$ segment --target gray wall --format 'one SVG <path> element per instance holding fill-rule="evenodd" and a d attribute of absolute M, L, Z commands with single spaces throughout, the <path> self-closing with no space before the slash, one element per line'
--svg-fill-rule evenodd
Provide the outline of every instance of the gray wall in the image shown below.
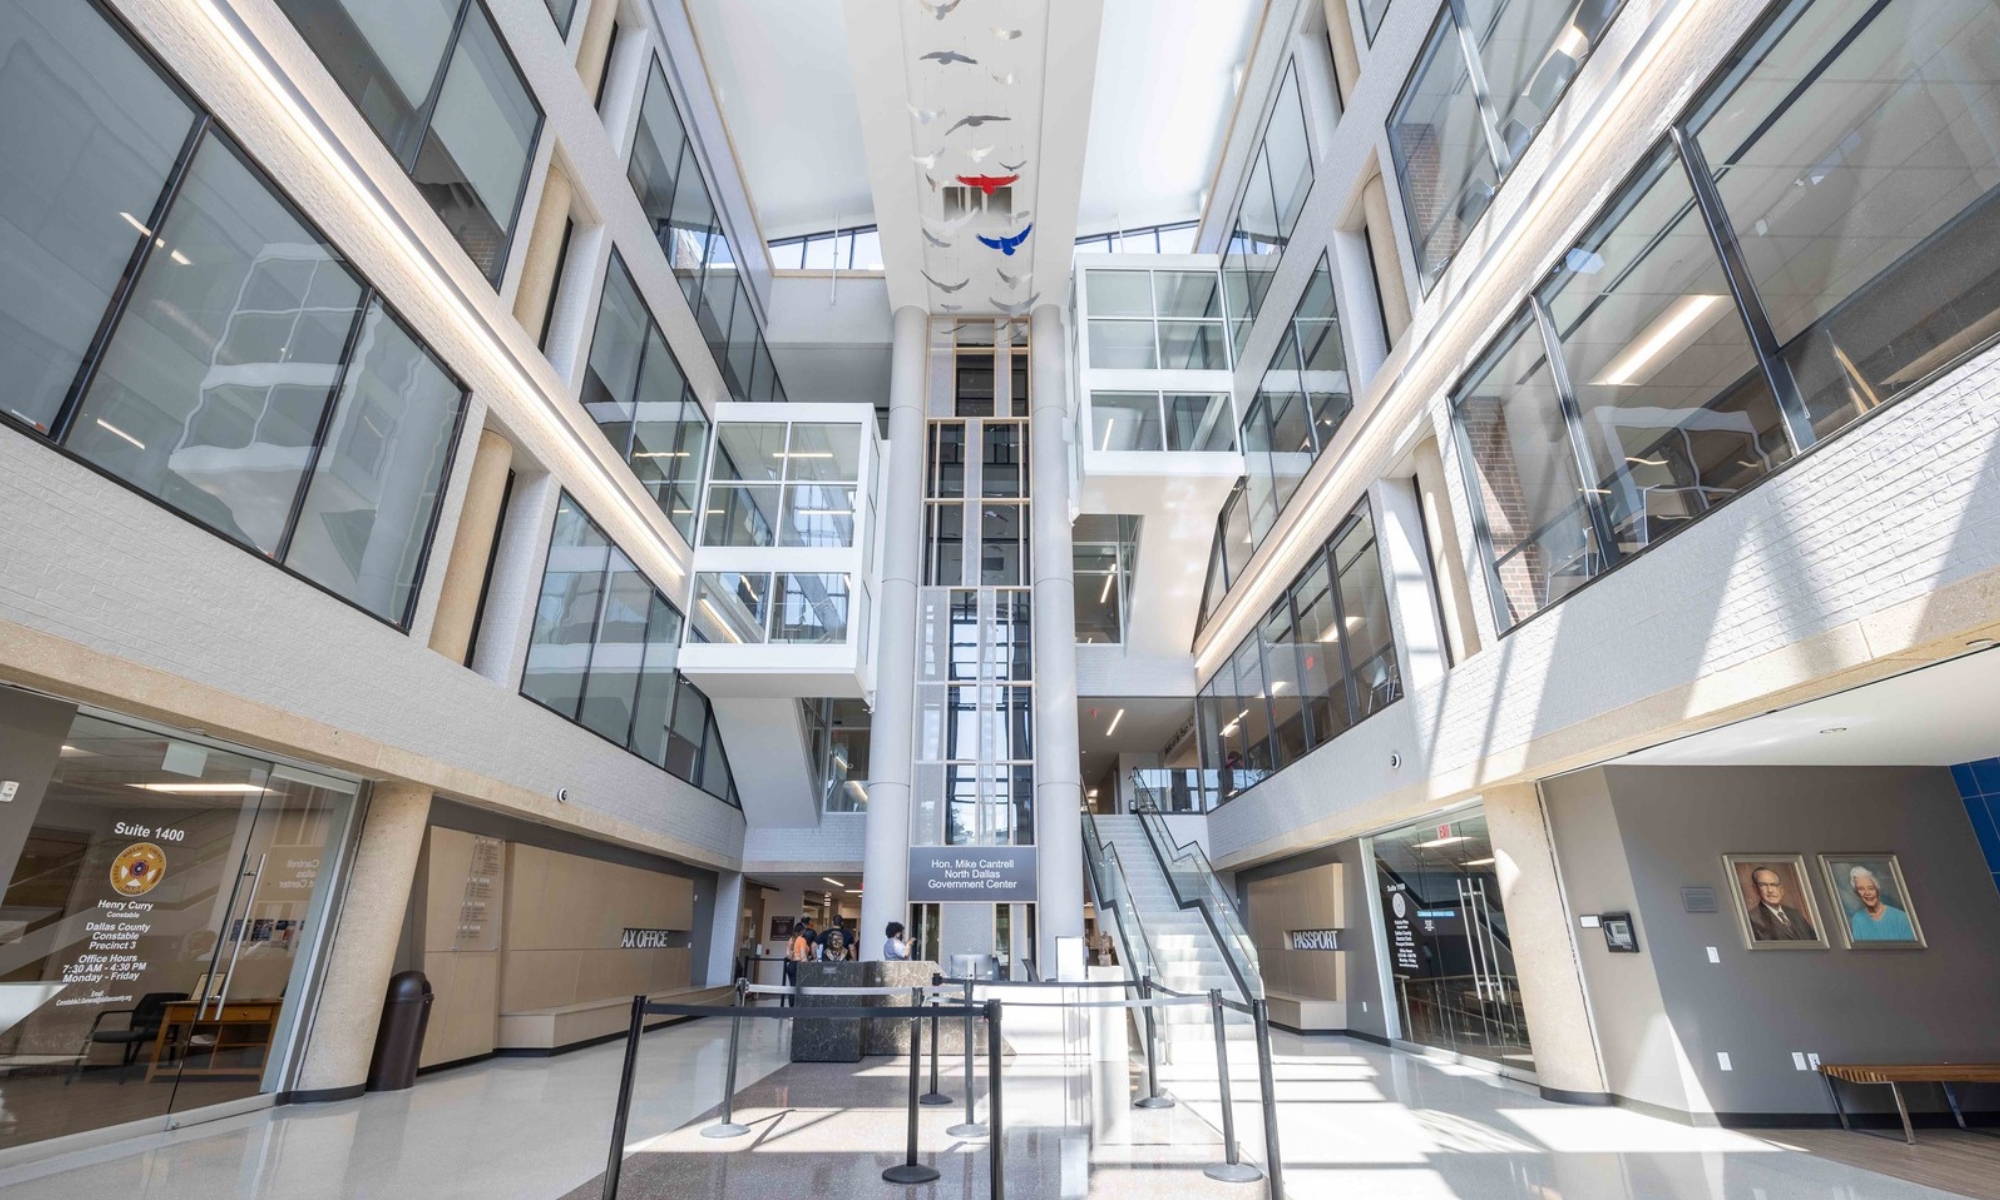
<path fill-rule="evenodd" d="M 1253 881 L 1301 871 L 1332 862 L 1341 862 L 1347 927 L 1342 932 L 1341 948 L 1345 953 L 1348 1030 L 1385 1040 L 1388 1036 L 1373 929 L 1377 907 L 1367 888 L 1360 840 L 1352 839 L 1237 872 L 1233 880 L 1238 907 L 1247 910 L 1248 885 Z"/>
<path fill-rule="evenodd" d="M 1794 1068 L 1792 1052 L 1817 1053 L 1827 1062 L 1994 1060 L 1993 1020 L 2000 999 L 2000 901 L 1948 772 L 1942 768 L 1620 767 L 1584 772 L 1543 783 L 1572 915 L 1629 909 L 1635 916 L 1641 954 L 1611 955 L 1600 939 L 1580 938 L 1584 972 L 1612 1092 L 1627 1099 L 1724 1119 L 1832 1112 L 1821 1078 Z M 1797 853 L 1806 856 L 1829 950 L 1746 950 L 1721 856 L 1726 853 Z M 1889 852 L 1899 855 L 1927 950 L 1851 950 L 1840 948 L 1838 897 L 1829 894 L 1814 856 L 1820 853 Z M 1682 911 L 1682 887 L 1715 887 L 1720 912 L 1696 915 Z M 1862 1107 L 1886 1106 L 1885 1088 L 1851 1094 Z M 1721 1071 L 1717 1052 L 1729 1054 L 1733 1070 Z M 1982 1108 L 2000 1097 L 1986 1093 L 1972 1099 Z"/>

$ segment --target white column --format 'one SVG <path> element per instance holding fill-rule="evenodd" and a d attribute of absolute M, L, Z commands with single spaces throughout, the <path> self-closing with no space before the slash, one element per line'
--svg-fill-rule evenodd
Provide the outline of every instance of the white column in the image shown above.
<path fill-rule="evenodd" d="M 1538 790 L 1532 783 L 1490 788 L 1482 796 L 1540 1090 L 1545 1098 L 1569 1103 L 1608 1104 L 1610 1100 L 1571 928 Z"/>
<path fill-rule="evenodd" d="M 732 983 L 736 956 L 743 948 L 739 943 L 743 898 L 743 875 L 739 872 L 723 870 L 717 872 L 707 959 L 701 979 L 709 987 Z"/>
<path fill-rule="evenodd" d="M 1070 512 L 1066 342 L 1060 308 L 1047 304 L 1033 311 L 1030 324 L 1032 545 L 1035 774 L 1039 873 L 1038 962 L 1052 966 L 1055 960 L 1054 938 L 1083 935 L 1083 862 L 1071 517 Z"/>
<path fill-rule="evenodd" d="M 1411 479 L 1391 477 L 1375 481 L 1369 490 L 1375 517 L 1377 539 L 1394 628 L 1400 636 L 1399 651 L 1400 668 L 1405 690 L 1414 691 L 1441 679 L 1446 669 L 1445 648 L 1425 541 L 1419 497 Z"/>
<path fill-rule="evenodd" d="M 928 316 L 916 307 L 904 307 L 894 314 L 890 396 L 889 441 L 882 514 L 883 563 L 878 606 L 877 689 L 872 719 L 860 943 L 864 958 L 879 959 L 886 924 L 906 920 L 914 726 L 914 704 L 918 589 L 923 547 L 923 480 L 928 339 Z"/>

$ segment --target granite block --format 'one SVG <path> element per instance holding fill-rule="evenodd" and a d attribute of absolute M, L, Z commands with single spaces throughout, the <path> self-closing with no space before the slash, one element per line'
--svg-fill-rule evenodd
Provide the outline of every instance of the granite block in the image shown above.
<path fill-rule="evenodd" d="M 859 1062 L 863 1053 L 863 1021 L 856 1019 L 822 1019 L 800 1018 L 793 1022 L 790 1056 L 791 1062 Z M 798 964 L 797 981 L 800 987 L 863 987 L 863 964 L 852 962 L 818 963 L 807 962 Z M 873 997 L 819 996 L 799 996 L 794 1001 L 799 1008 L 843 1007 L 869 1003 Z"/>

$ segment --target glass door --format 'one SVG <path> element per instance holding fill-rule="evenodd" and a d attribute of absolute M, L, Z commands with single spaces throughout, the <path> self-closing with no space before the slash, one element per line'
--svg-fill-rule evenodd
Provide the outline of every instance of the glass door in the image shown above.
<path fill-rule="evenodd" d="M 1405 1037 L 1414 1042 L 1491 1061 L 1525 1073 L 1534 1069 L 1516 970 L 1485 817 L 1476 810 L 1447 821 L 1428 822 L 1378 835 L 1372 840 L 1380 888 L 1380 916 L 1388 945 L 1391 972 Z"/>
<path fill-rule="evenodd" d="M 309 923 L 333 831 L 350 812 L 351 785 L 140 727 L 77 714 L 62 739 L 49 784 L 40 793 L 0 810 L 0 869 L 9 872 L 0 917 L 0 1144 L 10 1146 L 240 1099 L 277 1086 L 277 1068 L 306 968 Z"/>

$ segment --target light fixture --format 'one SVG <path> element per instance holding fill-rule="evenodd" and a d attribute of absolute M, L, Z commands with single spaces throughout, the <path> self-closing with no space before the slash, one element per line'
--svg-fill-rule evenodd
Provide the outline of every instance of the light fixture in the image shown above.
<path fill-rule="evenodd" d="M 838 880 L 830 877 L 822 877 L 824 881 L 829 883 L 838 888 L 843 888 L 846 886 Z"/>
<path fill-rule="evenodd" d="M 1112 736 L 1126 712 L 1122 707 L 1116 712 L 1106 728 L 1106 737 Z"/>
<path fill-rule="evenodd" d="M 1108 451 L 1108 445 L 1111 438 L 1112 431 L 1115 426 L 1116 418 L 1107 418 L 1104 428 L 1103 436 L 1100 448 L 1101 451 Z"/>
<path fill-rule="evenodd" d="M 1459 865 L 1468 867 L 1474 866 L 1491 865 L 1496 861 L 1492 855 L 1488 857 L 1465 861 Z"/>
<path fill-rule="evenodd" d="M 1576 25 L 1572 23 L 1567 26 L 1555 42 L 1554 49 L 1568 57 L 1575 62 L 1580 62 L 1590 47 L 1590 38 Z"/>
<path fill-rule="evenodd" d="M 178 248 L 170 252 L 169 256 L 171 260 L 180 265 L 192 265 L 191 260 L 182 252 Z"/>
<path fill-rule="evenodd" d="M 1624 458 L 1627 464 L 1660 467 L 1667 466 L 1666 458 L 1652 459 L 1628 455 Z"/>
<path fill-rule="evenodd" d="M 1590 382 L 1596 386 L 1629 386 L 1642 384 L 1650 377 L 1655 361 L 1672 349 L 1693 342 L 1723 310 L 1725 297 L 1713 294 L 1692 294 L 1683 296 L 1667 306 L 1654 321 L 1608 363 L 1600 375 Z"/>
<path fill-rule="evenodd" d="M 644 452 L 634 452 L 631 457 L 652 459 L 663 458 L 683 458 L 690 457 L 690 451 L 646 451 Z"/>
<path fill-rule="evenodd" d="M 1439 838 L 1416 844 L 1415 849 L 1429 849 L 1442 847 L 1464 841 L 1470 840 L 1469 835 L 1453 835 Z"/>
<path fill-rule="evenodd" d="M 152 230 L 147 227 L 129 212 L 121 211 L 118 215 L 129 225 L 144 236 L 148 237 L 152 236 Z"/>
<path fill-rule="evenodd" d="M 1819 734 L 1826 735 L 1839 734 L 1847 731 L 1847 727 L 1839 726 L 1820 729 Z"/>
<path fill-rule="evenodd" d="M 94 423 L 108 432 L 132 445 L 143 452 L 146 448 L 145 444 L 130 434 L 101 418 L 96 418 Z"/>
<path fill-rule="evenodd" d="M 2000 641 L 1989 637 L 1982 637 L 1969 640 L 1966 644 L 1970 648 L 1985 649 L 2000 645 Z"/>
<path fill-rule="evenodd" d="M 1339 639 L 1339 628 L 1336 626 L 1330 626 L 1317 640 L 1322 643 L 1336 643 Z"/>
<path fill-rule="evenodd" d="M 733 631 L 707 598 L 702 598 L 699 602 L 700 606 L 707 612 L 711 619 L 729 641 L 736 644 L 742 644 L 743 639 Z"/>
<path fill-rule="evenodd" d="M 1099 789 L 1095 788 L 1089 788 L 1086 793 L 1086 797 L 1093 799 L 1098 798 L 1099 794 Z"/>
<path fill-rule="evenodd" d="M 1115 578 L 1114 574 L 1107 573 L 1104 585 L 1101 591 L 1098 603 L 1103 604 L 1108 602 L 1109 593 L 1113 585 Z"/>
<path fill-rule="evenodd" d="M 161 793 L 181 795 L 260 795 L 269 790 L 262 785 L 243 783 L 145 783 L 128 785 L 140 789 Z"/>

